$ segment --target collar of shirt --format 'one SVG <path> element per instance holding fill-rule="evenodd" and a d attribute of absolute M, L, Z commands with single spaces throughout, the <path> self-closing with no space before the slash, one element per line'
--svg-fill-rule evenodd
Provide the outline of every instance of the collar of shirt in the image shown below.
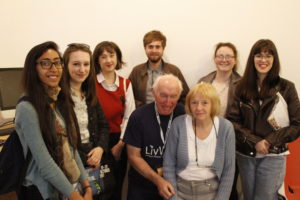
<path fill-rule="evenodd" d="M 99 84 L 100 83 L 106 90 L 111 91 L 116 91 L 119 86 L 119 76 L 117 72 L 118 71 L 115 71 L 116 77 L 114 84 L 110 85 L 108 85 L 105 83 L 105 79 L 102 73 L 101 72 L 98 74 L 97 74 L 96 78 Z"/>
<path fill-rule="evenodd" d="M 163 63 L 162 61 L 159 67 L 160 68 L 154 69 L 152 68 L 149 62 L 147 64 L 147 71 L 150 72 L 155 72 L 159 73 L 162 72 Z"/>

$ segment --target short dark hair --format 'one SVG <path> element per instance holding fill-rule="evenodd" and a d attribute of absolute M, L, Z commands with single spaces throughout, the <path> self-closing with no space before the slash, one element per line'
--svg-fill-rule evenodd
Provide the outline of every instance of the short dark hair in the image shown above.
<path fill-rule="evenodd" d="M 148 44 L 149 44 L 154 41 L 161 41 L 162 43 L 163 48 L 165 48 L 167 39 L 166 39 L 165 35 L 163 35 L 160 31 L 156 30 L 153 30 L 149 32 L 144 35 L 143 42 L 145 48 Z"/>
<path fill-rule="evenodd" d="M 115 51 L 117 58 L 117 65 L 115 69 L 117 70 L 121 69 L 124 64 L 125 64 L 122 59 L 122 53 L 118 45 L 113 42 L 109 41 L 103 41 L 96 46 L 93 52 L 93 62 L 95 69 L 96 74 L 100 73 L 101 71 L 101 67 L 99 61 L 99 57 L 104 53 L 102 52 L 107 51 L 110 53 L 114 53 Z"/>

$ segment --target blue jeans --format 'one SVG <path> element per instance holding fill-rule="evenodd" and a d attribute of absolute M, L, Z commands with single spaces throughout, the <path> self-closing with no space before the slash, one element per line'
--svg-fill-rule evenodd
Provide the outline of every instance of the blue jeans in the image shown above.
<path fill-rule="evenodd" d="M 245 200 L 274 200 L 278 199 L 278 191 L 284 180 L 285 174 L 286 160 L 286 156 L 279 156 L 259 158 L 254 158 L 236 154 L 238 155 L 236 156 L 240 174 L 244 196 Z"/>

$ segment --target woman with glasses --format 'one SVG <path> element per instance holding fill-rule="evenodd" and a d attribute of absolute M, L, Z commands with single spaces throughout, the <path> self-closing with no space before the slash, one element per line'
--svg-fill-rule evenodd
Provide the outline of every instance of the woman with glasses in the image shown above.
<path fill-rule="evenodd" d="M 80 131 L 79 146 L 79 150 L 80 156 L 86 169 L 95 171 L 99 171 L 99 166 L 103 156 L 103 153 L 108 151 L 108 135 L 109 127 L 103 111 L 97 100 L 95 85 L 95 72 L 92 63 L 92 53 L 88 45 L 84 44 L 74 43 L 68 46 L 64 53 L 63 57 L 65 69 L 64 74 L 66 82 L 66 87 L 70 90 L 72 99 L 74 104 L 74 109 L 78 122 Z M 97 188 L 93 181 L 91 181 L 94 196 L 95 195 L 101 192 Z M 98 174 L 96 172 L 90 174 Z"/>
<path fill-rule="evenodd" d="M 172 124 L 170 133 L 167 139 L 163 162 L 163 170 L 164 176 L 173 186 L 175 190 L 175 194 L 169 199 L 186 200 L 228 200 L 231 192 L 235 168 L 235 138 L 232 124 L 227 120 L 222 117 L 218 117 L 220 109 L 220 102 L 218 94 L 212 85 L 208 83 L 199 83 L 191 89 L 186 98 L 185 109 L 187 114 L 177 117 Z"/>
<path fill-rule="evenodd" d="M 127 159 L 126 152 L 123 148 L 125 144 L 122 140 L 127 124 L 130 115 L 135 108 L 135 103 L 131 84 L 129 80 L 124 78 L 117 73 L 117 70 L 121 69 L 123 64 L 122 55 L 120 48 L 115 43 L 107 41 L 105 41 L 98 44 L 95 48 L 93 54 L 93 58 L 96 74 L 96 91 L 98 99 L 108 121 L 110 127 L 109 142 L 109 148 L 116 161 L 114 170 L 116 181 L 116 187 L 113 194 L 113 199 L 117 200 L 121 199 L 122 187 L 123 181 L 126 173 L 127 163 Z"/>
<path fill-rule="evenodd" d="M 214 54 L 214 61 L 216 65 L 216 71 L 212 72 L 204 77 L 203 77 L 197 82 L 207 82 L 212 84 L 216 89 L 220 98 L 221 102 L 221 106 L 220 115 L 225 116 L 228 106 L 232 101 L 234 92 L 234 88 L 237 82 L 240 78 L 240 75 L 236 71 L 238 62 L 237 58 L 238 54 L 236 47 L 231 43 L 217 43 Z"/>
<path fill-rule="evenodd" d="M 237 86 L 233 103 L 229 110 L 228 118 L 233 124 L 236 132 L 237 148 L 237 163 L 239 168 L 244 196 L 246 200 L 271 200 L 278 199 L 278 190 L 284 181 L 285 173 L 286 157 L 289 153 L 287 144 L 298 138 L 300 130 L 300 105 L 296 89 L 293 83 L 279 76 L 280 64 L 277 50 L 273 42 L 267 39 L 261 39 L 254 44 L 250 52 L 243 78 L 240 81 Z"/>
<path fill-rule="evenodd" d="M 62 76 L 63 66 L 60 54 L 57 45 L 53 42 L 45 42 L 32 48 L 27 55 L 25 62 L 23 74 L 23 86 L 26 100 L 21 101 L 16 108 L 15 127 L 20 139 L 25 155 L 29 149 L 32 157 L 28 167 L 22 187 L 21 199 L 29 199 L 33 200 L 48 199 L 66 199 L 75 200 L 92 199 L 92 191 L 77 150 L 77 136 L 79 132 L 75 114 L 72 108 L 70 95 L 61 78 Z M 81 194 L 75 189 L 80 183 L 83 190 L 83 194 Z"/>

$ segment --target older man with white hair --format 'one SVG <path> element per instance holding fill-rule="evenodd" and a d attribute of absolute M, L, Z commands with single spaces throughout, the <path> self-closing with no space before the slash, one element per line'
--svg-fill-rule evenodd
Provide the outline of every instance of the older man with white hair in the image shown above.
<path fill-rule="evenodd" d="M 183 105 L 177 103 L 178 100 L 182 91 L 182 85 L 179 79 L 175 76 L 170 74 L 159 76 L 154 82 L 152 90 L 155 101 L 138 108 L 133 112 L 129 119 L 123 140 L 127 145 L 127 152 L 129 161 L 132 167 L 129 172 L 128 195 L 127 200 L 154 200 L 167 199 L 174 194 L 174 189 L 170 183 L 163 178 L 162 164 L 166 138 L 168 137 L 169 132 L 173 119 L 180 115 L 184 114 L 184 109 Z"/>

